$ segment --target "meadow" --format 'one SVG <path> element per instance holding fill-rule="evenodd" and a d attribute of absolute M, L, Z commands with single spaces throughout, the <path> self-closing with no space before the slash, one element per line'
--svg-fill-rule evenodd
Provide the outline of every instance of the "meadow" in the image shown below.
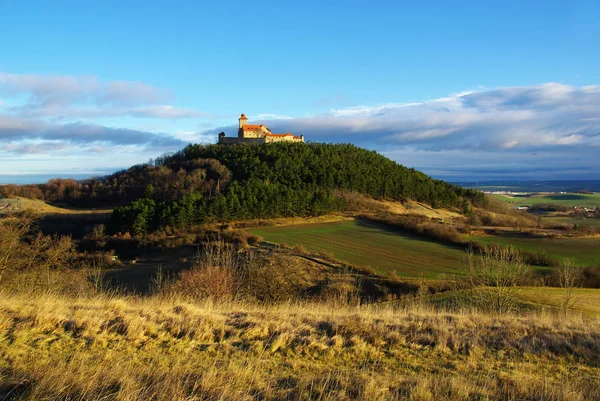
<path fill-rule="evenodd" d="M 598 229 L 600 229 L 600 219 L 594 218 L 584 218 L 572 216 L 562 216 L 546 215 L 542 215 L 541 218 L 542 222 L 547 225 L 564 225 L 568 227 L 573 227 L 576 225 L 581 228 L 588 227 Z"/>
<path fill-rule="evenodd" d="M 523 287 L 519 295 L 522 300 L 532 302 L 536 305 L 544 307 L 550 307 L 559 309 L 564 299 L 565 289 L 551 287 Z M 600 289 L 581 288 L 577 288 L 573 290 L 571 309 L 600 316 Z"/>
<path fill-rule="evenodd" d="M 503 201 L 511 203 L 517 206 L 530 206 L 538 204 L 552 204 L 568 206 L 585 207 L 593 208 L 600 207 L 600 194 L 590 194 L 568 193 L 562 194 L 536 194 L 529 196 L 511 196 L 495 194 L 492 196 Z"/>
<path fill-rule="evenodd" d="M 550 238 L 510 235 L 504 236 L 470 236 L 469 240 L 486 244 L 491 244 L 491 243 L 515 247 L 536 254 L 546 254 L 559 260 L 571 259 L 579 266 L 596 266 L 600 265 L 600 238 L 570 238 L 566 237 L 560 238 Z"/>
<path fill-rule="evenodd" d="M 285 243 L 291 246 L 300 245 L 312 252 L 323 252 L 332 254 L 337 259 L 360 266 L 371 266 L 379 275 L 394 272 L 400 277 L 425 278 L 439 279 L 453 275 L 459 274 L 464 254 L 462 249 L 392 229 L 382 224 L 358 219 L 334 222 L 311 224 L 255 228 L 250 230 L 254 234 L 262 236 L 266 241 L 280 244 Z"/>

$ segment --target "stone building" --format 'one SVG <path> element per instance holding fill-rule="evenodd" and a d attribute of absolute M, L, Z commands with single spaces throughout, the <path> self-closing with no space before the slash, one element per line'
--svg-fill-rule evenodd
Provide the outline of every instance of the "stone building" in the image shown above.
<path fill-rule="evenodd" d="M 304 135 L 297 136 L 288 132 L 284 134 L 273 134 L 266 125 L 257 125 L 247 124 L 247 117 L 242 113 L 239 120 L 238 137 L 226 137 L 225 133 L 221 132 L 219 136 L 218 144 L 260 144 L 278 142 L 304 142 Z"/>

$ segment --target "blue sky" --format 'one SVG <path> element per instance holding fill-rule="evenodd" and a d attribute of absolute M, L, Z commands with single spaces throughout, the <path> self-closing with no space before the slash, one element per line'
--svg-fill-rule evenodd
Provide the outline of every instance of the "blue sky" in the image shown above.
<path fill-rule="evenodd" d="M 104 2 L 0 0 L 0 175 L 47 174 L 67 175 L 108 173 L 182 147 L 191 142 L 214 142 L 219 131 L 233 135 L 239 114 L 244 111 L 251 121 L 267 123 L 274 131 L 301 133 L 313 141 L 350 142 L 378 151 L 406 165 L 443 179 L 593 179 L 600 174 L 600 43 L 600 6 L 594 1 L 414 2 L 280 2 L 108 1 Z"/>

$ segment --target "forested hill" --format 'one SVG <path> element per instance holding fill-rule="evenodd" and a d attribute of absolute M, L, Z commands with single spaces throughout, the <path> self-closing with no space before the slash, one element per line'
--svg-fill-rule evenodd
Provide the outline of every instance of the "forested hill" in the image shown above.
<path fill-rule="evenodd" d="M 113 227 L 115 231 L 139 233 L 165 226 L 179 227 L 208 221 L 225 221 L 264 218 L 318 215 L 344 209 L 344 201 L 334 195 L 337 190 L 356 192 L 378 199 L 399 200 L 414 200 L 428 203 L 435 207 L 458 207 L 466 200 L 483 201 L 483 194 L 477 191 L 469 190 L 431 178 L 420 172 L 403 166 L 373 151 L 368 151 L 349 144 L 295 143 L 277 143 L 265 145 L 238 146 L 210 145 L 190 145 L 174 155 L 156 159 L 155 166 L 137 167 L 142 178 L 137 182 L 146 184 L 142 196 L 127 205 L 116 209 L 113 215 Z"/>
<path fill-rule="evenodd" d="M 175 164 L 182 161 L 198 159 L 215 159 L 219 161 L 231 171 L 233 180 L 240 182 L 257 179 L 294 189 L 300 189 L 315 185 L 321 189 L 345 189 L 358 192 L 379 199 L 388 199 L 399 200 L 412 199 L 442 206 L 453 206 L 458 205 L 460 197 L 478 197 L 478 192 L 466 190 L 439 180 L 435 180 L 424 174 L 411 168 L 407 168 L 373 151 L 368 151 L 350 144 L 334 144 L 312 143 L 302 144 L 278 143 L 267 146 L 225 146 L 213 145 L 209 146 L 191 145 L 175 155 L 165 160 L 167 164 Z"/>

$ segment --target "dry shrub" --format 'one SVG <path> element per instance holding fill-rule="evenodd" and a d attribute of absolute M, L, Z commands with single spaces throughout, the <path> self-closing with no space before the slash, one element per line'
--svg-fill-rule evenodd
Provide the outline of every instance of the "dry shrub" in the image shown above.
<path fill-rule="evenodd" d="M 342 209 L 351 212 L 362 212 L 366 211 L 379 212 L 386 212 L 387 208 L 384 204 L 357 192 L 353 192 L 341 189 L 335 189 L 333 192 L 335 198 L 343 205 Z"/>
<path fill-rule="evenodd" d="M 589 266 L 591 267 L 586 267 L 582 269 L 580 282 L 582 287 L 589 288 L 600 288 L 600 266 Z"/>
<path fill-rule="evenodd" d="M 200 250 L 193 268 L 188 271 L 180 272 L 179 279 L 165 289 L 165 294 L 182 296 L 196 300 L 209 298 L 215 300 L 249 299 L 267 302 L 278 302 L 284 300 L 299 298 L 303 288 L 300 268 L 298 259 L 284 254 L 275 253 L 260 249 L 246 249 L 238 251 L 236 245 L 224 241 L 208 243 Z"/>
<path fill-rule="evenodd" d="M 196 268 L 188 271 L 184 271 L 179 274 L 179 279 L 171 290 L 184 297 L 198 300 L 209 298 L 218 301 L 222 301 L 233 300 L 236 294 L 236 285 L 234 277 L 230 270 L 225 267 L 213 266 L 204 266 L 206 267 Z"/>
<path fill-rule="evenodd" d="M 29 215 L 20 215 L 13 218 L 0 221 L 0 286 L 12 292 L 20 291 L 33 294 L 46 293 L 59 293 L 64 292 L 70 294 L 79 293 L 85 289 L 86 285 L 85 275 L 75 269 L 83 270 L 85 261 L 77 255 L 75 244 L 70 237 L 55 235 L 44 235 L 36 230 L 34 217 Z"/>
<path fill-rule="evenodd" d="M 94 294 L 94 284 L 89 277 L 90 269 L 80 269 L 49 270 L 31 269 L 20 271 L 14 271 L 10 272 L 4 277 L 1 288 L 4 292 L 15 294 L 29 294 L 33 296 L 44 294 L 79 297 Z"/>
<path fill-rule="evenodd" d="M 226 241 L 235 244 L 239 248 L 244 248 L 250 246 L 255 246 L 259 244 L 264 240 L 261 236 L 253 234 L 247 231 L 243 230 L 231 229 L 233 228 L 229 227 L 227 229 L 221 232 L 221 238 Z"/>
<path fill-rule="evenodd" d="M 341 273 L 334 275 L 327 280 L 322 291 L 321 300 L 326 304 L 334 308 L 342 306 L 360 305 L 361 301 L 361 288 L 362 284 L 360 278 L 354 276 L 350 274 Z"/>

